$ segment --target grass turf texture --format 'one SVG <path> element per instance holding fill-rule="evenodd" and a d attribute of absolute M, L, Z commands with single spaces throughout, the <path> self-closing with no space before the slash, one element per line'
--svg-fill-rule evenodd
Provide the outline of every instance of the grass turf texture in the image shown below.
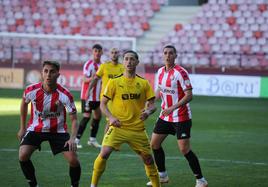
<path fill-rule="evenodd" d="M 215 97 L 201 97 L 195 96 L 191 104 L 193 116 L 193 124 L 191 141 L 193 150 L 199 157 L 203 172 L 211 187 L 247 187 L 268 186 L 268 107 L 268 99 L 262 99 L 231 98 Z M 22 93 L 22 90 L 16 90 L 0 89 L 0 130 L 1 134 L 0 139 L 0 186 L 7 187 L 28 187 L 20 169 L 18 161 L 18 141 L 16 138 L 16 134 L 19 128 L 19 106 Z M 142 187 L 148 181 L 141 160 L 129 149 L 127 145 L 123 145 L 120 152 L 114 152 L 109 159 L 106 170 L 101 179 L 99 187 Z M 53 156 L 47 143 L 42 143 L 42 152 L 36 151 L 31 158 L 35 166 L 37 178 L 41 187 L 61 187 L 70 186 L 68 171 L 68 166 L 62 155 Z M 190 169 L 185 159 L 178 151 L 175 137 L 169 136 L 163 145 L 166 152 L 166 165 L 170 179 L 170 183 L 162 186 L 171 187 L 181 186 L 184 187 L 190 187 L 194 186 L 195 181 Z M 90 180 L 94 161 L 99 151 L 86 145 L 89 132 L 89 128 L 87 128 L 82 139 L 83 148 L 78 151 L 79 157 L 82 166 L 81 187 L 90 186 Z M 150 136 L 160 109 L 146 121 L 146 128 Z M 79 113 L 79 118 L 81 120 L 79 93 L 74 91 L 74 95 Z M 97 139 L 101 142 L 104 124 L 104 120 L 102 120 Z M 158 101 L 157 105 L 159 109 L 160 104 Z"/>

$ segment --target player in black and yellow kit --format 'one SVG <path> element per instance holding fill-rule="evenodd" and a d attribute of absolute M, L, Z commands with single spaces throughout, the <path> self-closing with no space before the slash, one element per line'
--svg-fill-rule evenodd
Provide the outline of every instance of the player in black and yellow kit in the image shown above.
<path fill-rule="evenodd" d="M 155 96 L 153 91 L 148 81 L 136 75 L 136 67 L 139 63 L 138 54 L 134 51 L 125 51 L 123 57 L 124 73 L 116 78 L 110 79 L 105 89 L 101 102 L 101 110 L 106 115 L 109 120 L 110 126 L 103 139 L 101 151 L 95 161 L 91 183 L 91 187 L 96 187 L 102 174 L 105 171 L 106 163 L 111 153 L 115 150 L 119 150 L 121 144 L 126 143 L 139 155 L 140 155 L 144 163 L 146 173 L 152 183 L 152 187 L 159 187 L 160 185 L 158 172 L 153 158 L 149 142 L 149 139 L 144 126 L 144 122 L 156 109 L 154 102 Z M 109 109 L 107 105 L 110 101 Z"/>
<path fill-rule="evenodd" d="M 98 80 L 100 80 L 101 78 L 102 83 L 100 97 L 101 100 L 103 95 L 103 94 L 109 79 L 112 79 L 124 73 L 124 68 L 123 64 L 119 63 L 119 59 L 120 53 L 118 49 L 116 48 L 112 48 L 110 51 L 110 60 L 102 64 L 101 64 L 94 77 L 94 78 L 89 85 L 88 92 L 97 84 Z M 109 122 L 107 118 L 107 124 L 105 128 L 105 132 L 106 132 L 109 126 Z M 109 104 L 108 102 L 108 106 L 109 108 Z"/>

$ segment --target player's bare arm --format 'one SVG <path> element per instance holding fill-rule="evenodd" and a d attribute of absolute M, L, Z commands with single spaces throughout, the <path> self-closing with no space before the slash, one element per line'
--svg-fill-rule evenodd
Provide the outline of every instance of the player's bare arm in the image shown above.
<path fill-rule="evenodd" d="M 94 77 L 90 79 L 90 82 L 87 93 L 87 95 L 88 97 L 91 90 L 97 83 L 100 78 L 101 77 L 99 77 L 96 75 L 94 75 Z"/>
<path fill-rule="evenodd" d="M 119 120 L 112 115 L 107 106 L 107 104 L 109 100 L 108 98 L 104 96 L 101 101 L 100 107 L 102 112 L 109 118 L 110 125 L 117 127 L 120 127 L 121 124 Z"/>
<path fill-rule="evenodd" d="M 21 102 L 20 109 L 20 128 L 17 134 L 18 139 L 21 140 L 25 133 L 26 129 L 26 121 L 28 110 L 28 103 L 26 103 L 24 97 Z"/>
<path fill-rule="evenodd" d="M 84 75 L 83 78 L 83 82 L 88 83 L 92 80 L 92 76 L 90 77 L 88 77 Z"/>
<path fill-rule="evenodd" d="M 158 87 L 155 92 L 155 101 L 159 100 L 160 98 L 160 89 Z"/>
<path fill-rule="evenodd" d="M 77 119 L 77 115 L 76 113 L 72 113 L 69 115 L 70 117 L 72 127 L 71 125 L 71 131 L 70 138 L 65 144 L 65 146 L 69 146 L 69 150 L 71 151 L 75 151 L 77 150 L 77 146 L 75 142 L 76 134 L 77 136 L 78 126 Z"/>
<path fill-rule="evenodd" d="M 162 113 L 164 116 L 168 116 L 170 114 L 176 109 L 188 103 L 192 100 L 192 90 L 190 89 L 186 90 L 183 92 L 185 93 L 184 97 L 177 102 L 177 103 L 162 111 Z"/>
<path fill-rule="evenodd" d="M 146 120 L 149 116 L 149 115 L 153 114 L 156 110 L 155 102 L 155 98 L 152 98 L 146 102 L 146 106 L 144 110 L 143 108 L 140 118 L 142 120 Z"/>

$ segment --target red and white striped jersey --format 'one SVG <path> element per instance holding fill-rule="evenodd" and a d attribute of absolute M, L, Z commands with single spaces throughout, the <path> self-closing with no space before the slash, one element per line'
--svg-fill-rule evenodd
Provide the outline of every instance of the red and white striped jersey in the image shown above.
<path fill-rule="evenodd" d="M 57 84 L 57 88 L 54 92 L 50 93 L 45 92 L 42 87 L 42 82 L 35 84 L 33 84 L 27 87 L 24 92 L 23 97 L 26 103 L 31 103 L 31 115 L 28 124 L 27 131 L 43 132 L 58 133 L 63 133 L 67 132 L 66 113 L 66 109 L 68 113 L 77 113 L 76 107 L 74 103 L 73 97 L 70 92 L 59 84 Z"/>
<path fill-rule="evenodd" d="M 88 98 L 86 98 L 86 94 L 88 91 L 88 89 L 90 82 L 84 83 L 86 82 L 82 82 L 81 97 L 82 100 L 96 101 L 100 101 L 101 84 L 101 80 L 99 79 L 97 83 L 91 90 Z M 87 78 L 92 77 L 95 75 L 101 63 L 96 63 L 92 60 L 90 60 L 86 62 L 83 67 L 83 75 L 87 77 Z"/>
<path fill-rule="evenodd" d="M 191 89 L 193 89 L 192 88 L 188 74 L 188 73 L 185 69 L 178 65 L 175 65 L 173 68 L 166 72 L 165 70 L 165 66 L 160 68 L 159 69 L 157 73 L 157 80 L 158 88 L 160 92 L 161 100 L 162 98 L 161 109 L 163 110 L 175 104 L 185 95 L 184 90 Z M 185 121 L 191 119 L 191 112 L 189 103 L 187 103 L 187 104 L 175 110 L 168 116 L 164 116 L 161 112 L 159 117 L 165 121 L 172 122 L 180 122 Z"/>

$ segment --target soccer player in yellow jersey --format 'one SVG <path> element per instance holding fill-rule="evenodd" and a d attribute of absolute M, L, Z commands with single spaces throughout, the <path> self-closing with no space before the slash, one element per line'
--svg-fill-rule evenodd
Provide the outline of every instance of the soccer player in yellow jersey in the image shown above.
<path fill-rule="evenodd" d="M 102 97 L 105 88 L 109 80 L 110 79 L 120 75 L 123 74 L 124 68 L 122 64 L 120 63 L 119 62 L 119 50 L 116 48 L 112 48 L 110 52 L 110 56 L 111 60 L 101 64 L 97 72 L 96 73 L 94 78 L 89 86 L 89 90 L 92 89 L 99 79 L 102 79 L 102 84 L 100 97 Z"/>
<path fill-rule="evenodd" d="M 103 139 L 101 152 L 100 152 L 95 161 L 91 183 L 91 187 L 97 187 L 100 178 L 105 169 L 107 161 L 111 153 L 115 150 L 119 150 L 121 144 L 126 143 L 139 155 L 140 155 L 144 163 L 146 174 L 152 183 L 152 187 L 159 187 L 160 185 L 158 172 L 153 158 L 149 142 L 149 139 L 144 126 L 144 122 L 156 109 L 154 102 L 155 96 L 153 91 L 148 81 L 136 75 L 136 67 L 139 63 L 138 54 L 134 51 L 128 50 L 123 55 L 123 64 L 125 69 L 123 75 L 113 79 L 110 79 L 105 89 L 101 102 L 101 110 L 106 115 L 109 120 L 110 126 Z M 109 100 L 110 104 L 110 107 L 107 106 Z"/>
<path fill-rule="evenodd" d="M 110 51 L 110 58 L 111 60 L 104 63 L 100 65 L 100 66 L 89 86 L 88 92 L 97 84 L 98 80 L 102 79 L 102 84 L 100 96 L 100 100 L 102 98 L 104 91 L 105 88 L 109 80 L 110 79 L 115 78 L 115 77 L 120 75 L 123 74 L 124 69 L 123 64 L 119 63 L 119 50 L 116 48 L 112 48 Z M 108 124 L 107 124 L 105 129 L 105 133 L 106 132 L 108 128 Z M 108 119 L 107 120 L 108 122 Z"/>

